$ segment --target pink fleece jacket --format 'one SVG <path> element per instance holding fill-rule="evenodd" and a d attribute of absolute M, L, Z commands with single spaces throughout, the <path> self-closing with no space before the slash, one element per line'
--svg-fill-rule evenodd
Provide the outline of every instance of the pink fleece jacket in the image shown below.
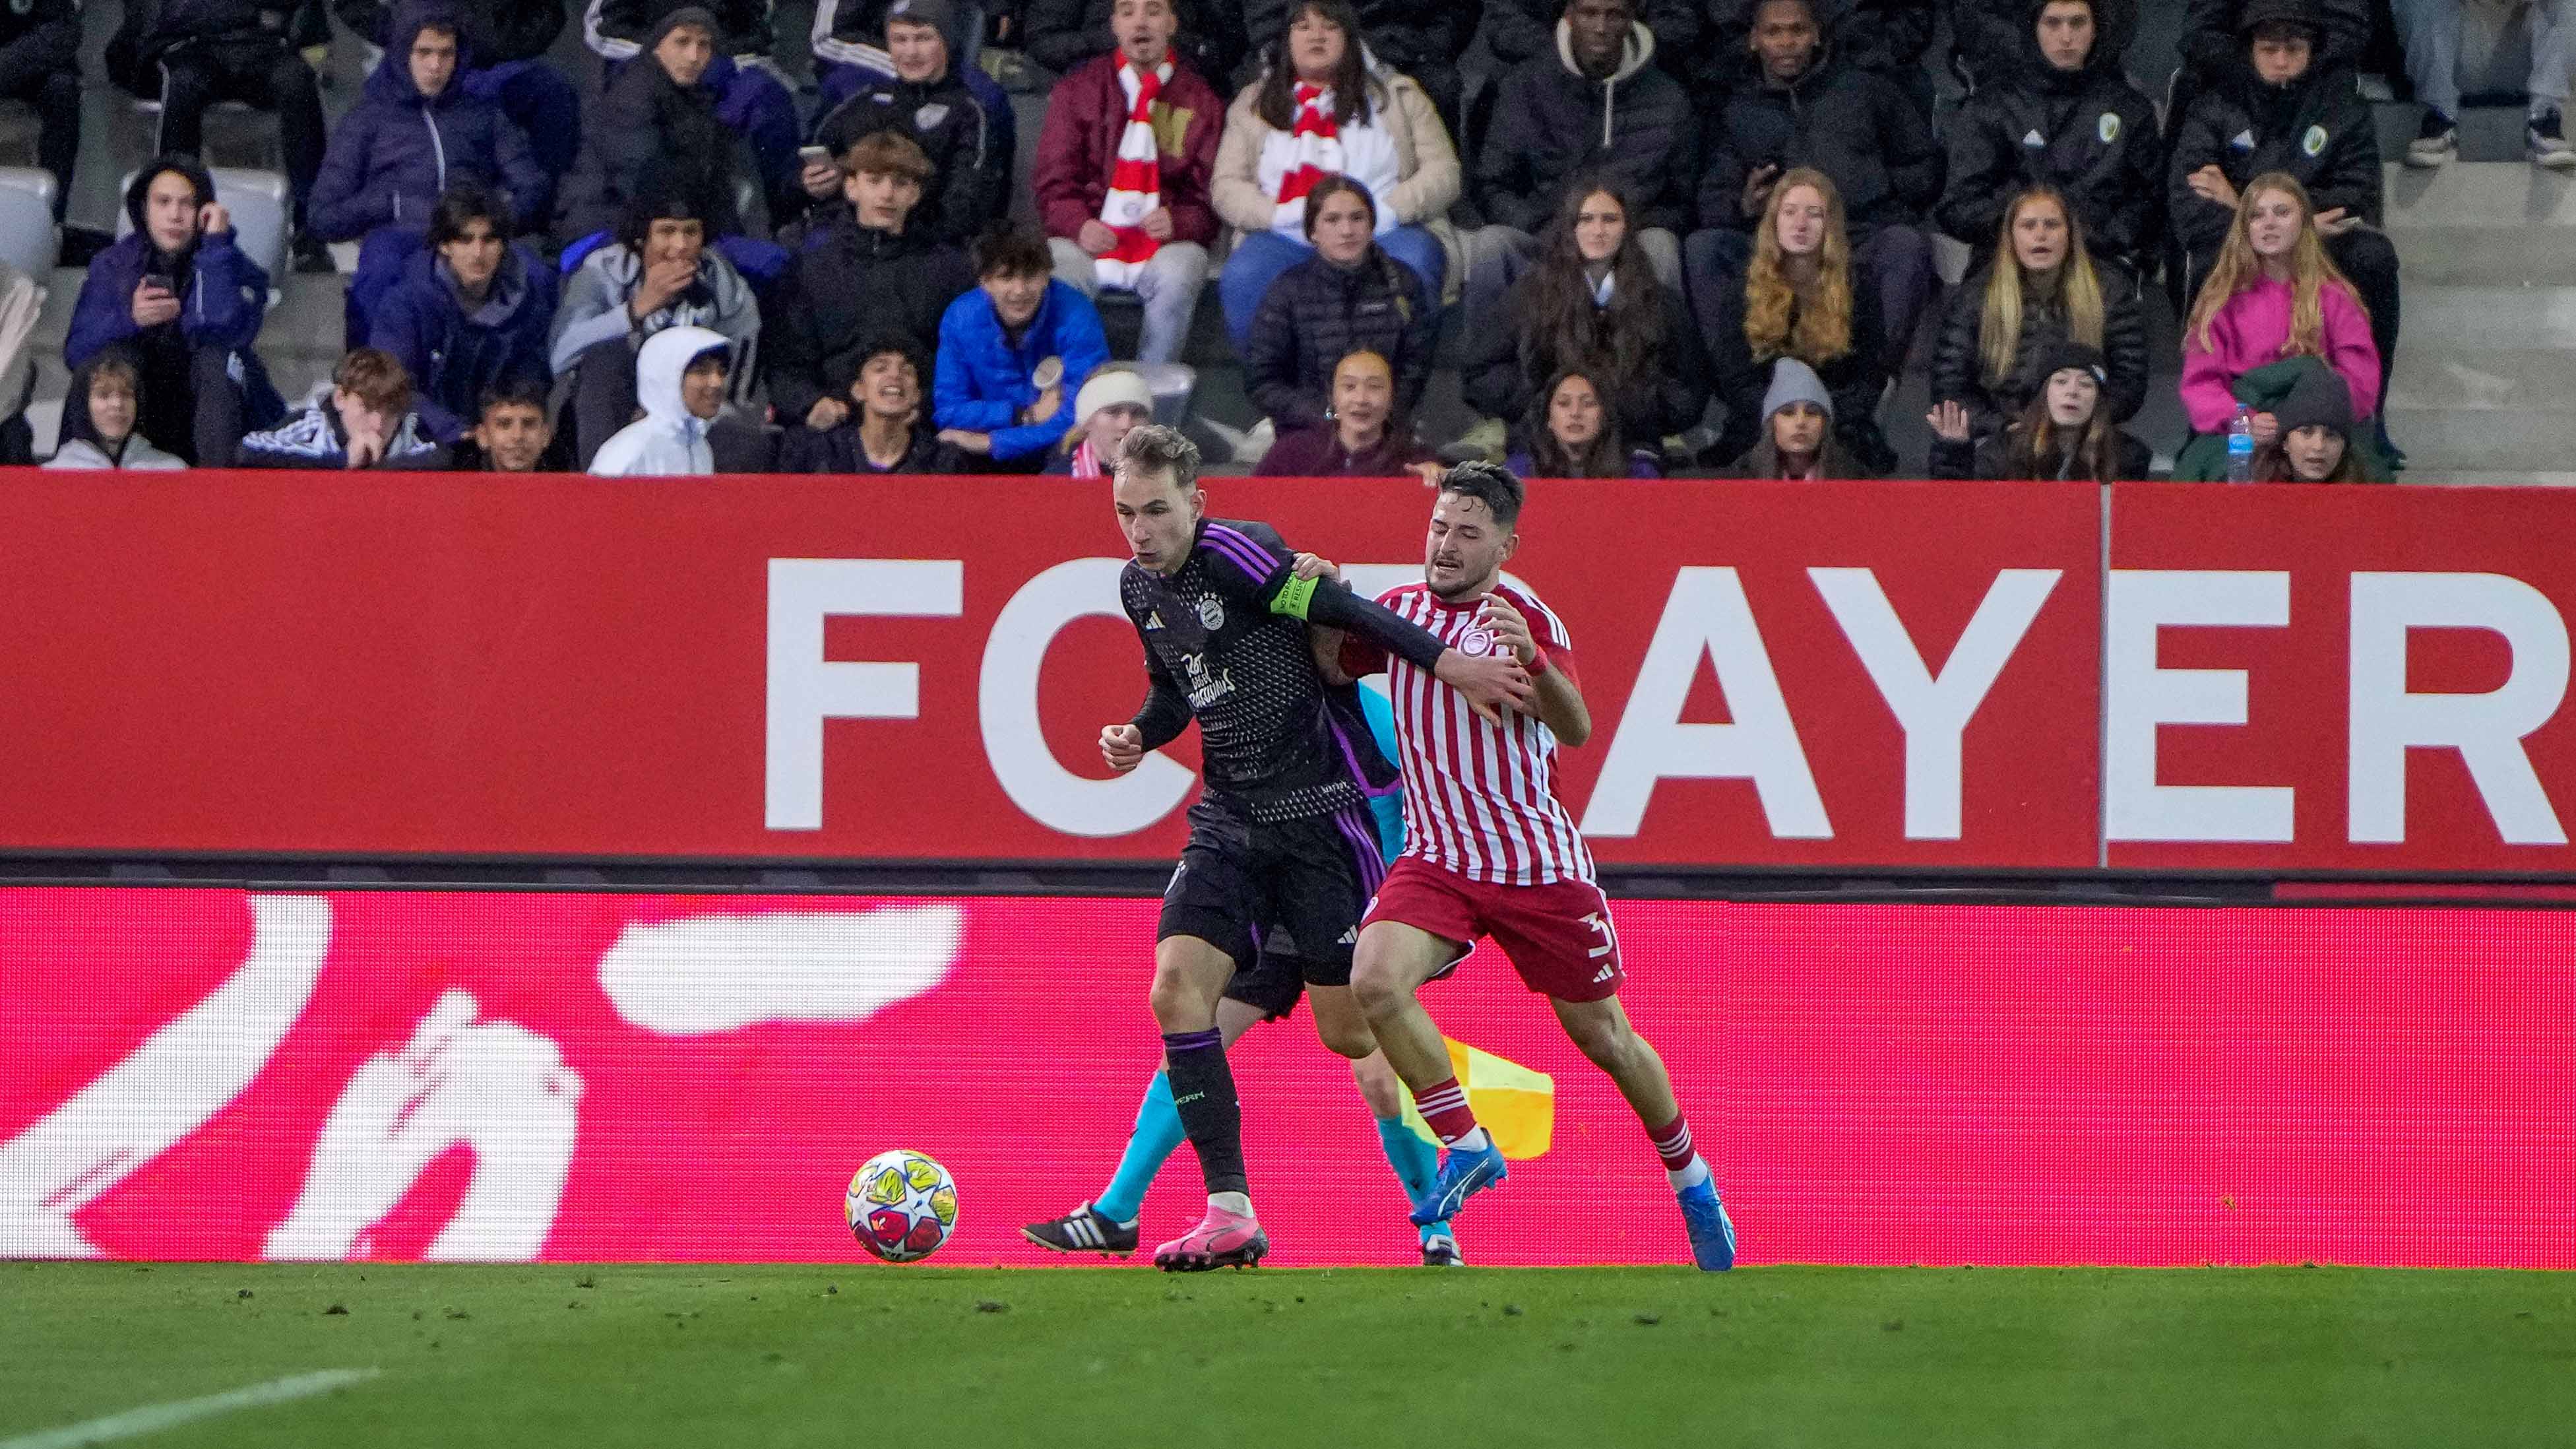
<path fill-rule="evenodd" d="M 2294 294 L 2287 283 L 2266 278 L 2231 298 L 2216 315 L 2211 329 L 2212 349 L 2202 349 L 2198 331 L 2186 334 L 2180 394 L 2194 431 L 2205 434 L 2223 432 L 2237 405 L 2230 387 L 2239 376 L 2282 359 L 2281 349 L 2290 333 Z M 2353 296 L 2331 284 L 2321 290 L 2323 358 L 2348 385 L 2356 419 L 2375 417 L 2379 404 L 2381 364 L 2367 318 Z"/>

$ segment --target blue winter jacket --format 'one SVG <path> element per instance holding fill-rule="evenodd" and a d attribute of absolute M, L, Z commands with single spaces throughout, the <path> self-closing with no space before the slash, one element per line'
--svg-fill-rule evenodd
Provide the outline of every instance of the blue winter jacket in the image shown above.
<path fill-rule="evenodd" d="M 238 248 L 230 231 L 200 238 L 190 258 L 190 274 L 180 316 L 175 325 L 192 346 L 218 345 L 230 351 L 249 350 L 264 322 L 270 280 L 267 273 Z M 88 268 L 65 339 L 66 366 L 77 370 L 107 346 L 134 341 L 141 334 L 131 315 L 133 294 L 146 274 L 155 269 L 154 249 L 147 235 L 139 228 L 97 254 Z"/>
<path fill-rule="evenodd" d="M 426 228 L 432 207 L 451 182 L 471 177 L 506 195 L 515 231 L 532 230 L 552 213 L 553 181 L 539 164 L 525 133 L 492 102 L 466 93 L 461 81 L 471 57 L 460 34 L 457 77 L 437 96 L 423 96 L 412 81 L 407 58 L 418 31 L 433 19 L 455 28 L 462 25 L 452 8 L 415 3 L 400 10 L 385 57 L 366 80 L 361 101 L 333 129 L 309 207 L 312 229 L 327 241 L 355 240 L 380 227 Z"/>
<path fill-rule="evenodd" d="M 990 433 L 994 460 L 1011 461 L 1044 451 L 1062 438 L 1072 425 L 1071 408 L 1082 385 L 1109 357 L 1100 316 L 1092 302 L 1065 282 L 1050 280 L 1038 311 L 1015 349 L 1009 344 L 989 298 L 980 287 L 967 291 L 947 307 L 940 324 L 933 406 L 939 427 Z M 1020 410 L 1036 401 L 1040 391 L 1029 379 L 1040 361 L 1052 355 L 1062 359 L 1061 404 L 1050 417 L 1025 425 L 1014 425 Z"/>
<path fill-rule="evenodd" d="M 468 314 L 435 252 L 415 254 L 397 285 L 374 307 L 368 344 L 398 357 L 414 381 L 417 411 L 428 432 L 440 443 L 454 444 L 475 426 L 483 392 L 506 378 L 549 379 L 548 340 L 558 301 L 556 272 L 523 244 L 510 247 L 484 306 Z"/>

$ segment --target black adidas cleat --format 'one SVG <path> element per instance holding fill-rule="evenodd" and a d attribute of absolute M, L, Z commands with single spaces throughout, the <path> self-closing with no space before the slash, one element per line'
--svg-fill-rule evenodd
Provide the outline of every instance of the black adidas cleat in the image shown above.
<path fill-rule="evenodd" d="M 1467 1266 L 1455 1238 L 1444 1235 L 1438 1235 L 1424 1240 L 1421 1245 L 1422 1266 L 1433 1268 L 1450 1268 Z"/>
<path fill-rule="evenodd" d="M 1021 1230 L 1026 1239 L 1041 1247 L 1064 1253 L 1092 1252 L 1111 1257 L 1127 1257 L 1139 1248 L 1139 1224 L 1134 1220 L 1121 1224 L 1097 1211 L 1088 1201 L 1063 1217 L 1024 1226 Z"/>

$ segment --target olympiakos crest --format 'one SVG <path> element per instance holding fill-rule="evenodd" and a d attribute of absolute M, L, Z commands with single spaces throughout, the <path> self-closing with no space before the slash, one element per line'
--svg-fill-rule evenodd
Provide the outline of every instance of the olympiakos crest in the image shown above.
<path fill-rule="evenodd" d="M 1471 627 L 1460 636 L 1456 646 L 1461 654 L 1473 657 L 1487 656 L 1496 652 L 1496 637 L 1488 630 L 1481 627 Z"/>
<path fill-rule="evenodd" d="M 1205 628 L 1212 633 L 1222 629 L 1226 618 L 1221 601 L 1213 595 L 1202 595 L 1197 602 L 1197 612 Z"/>

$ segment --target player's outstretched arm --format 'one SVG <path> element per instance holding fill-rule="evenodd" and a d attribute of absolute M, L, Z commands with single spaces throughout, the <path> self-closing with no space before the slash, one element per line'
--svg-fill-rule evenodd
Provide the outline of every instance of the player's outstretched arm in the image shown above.
<path fill-rule="evenodd" d="M 1498 594 L 1487 597 L 1482 614 L 1490 631 L 1532 675 L 1534 713 L 1565 746 L 1580 746 L 1588 740 L 1592 729 L 1588 708 L 1572 675 L 1566 670 L 1552 667 L 1538 644 L 1524 615 Z"/>
<path fill-rule="evenodd" d="M 1309 624 L 1310 650 L 1319 673 L 1328 684 L 1339 687 L 1358 682 L 1342 664 L 1341 655 L 1348 638 L 1347 631 Z M 1321 579 L 1336 583 L 1342 581 L 1338 565 L 1311 553 L 1299 552 L 1292 557 L 1292 570 L 1298 579 Z"/>
<path fill-rule="evenodd" d="M 1510 657 L 1470 657 L 1448 648 L 1430 632 L 1374 602 L 1361 599 L 1345 587 L 1316 578 L 1300 577 L 1294 569 L 1282 571 L 1271 609 L 1325 628 L 1340 629 L 1361 635 L 1390 653 L 1426 670 L 1461 693 L 1478 714 L 1499 725 L 1504 709 L 1529 709 L 1533 697 L 1528 671 Z"/>

